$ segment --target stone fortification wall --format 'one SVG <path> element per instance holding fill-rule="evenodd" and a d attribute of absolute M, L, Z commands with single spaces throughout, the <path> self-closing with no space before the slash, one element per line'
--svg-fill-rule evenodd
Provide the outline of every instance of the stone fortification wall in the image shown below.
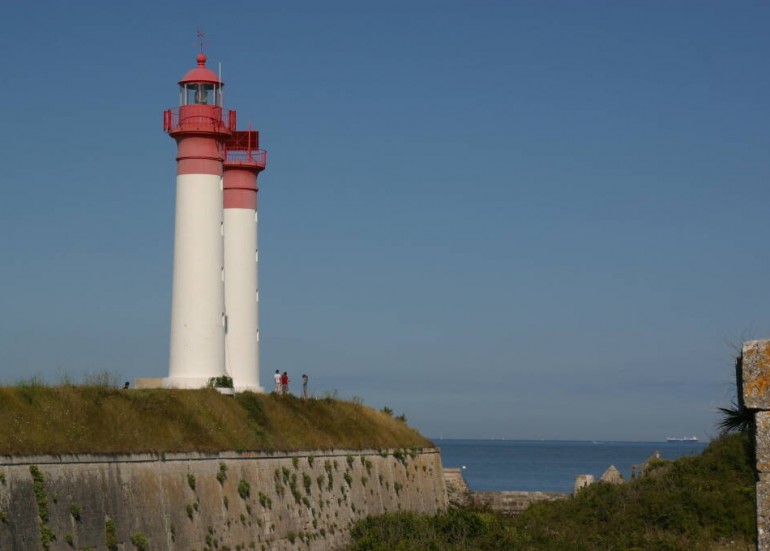
<path fill-rule="evenodd" d="M 305 452 L 280 455 L 249 453 L 136 455 L 111 457 L 97 456 L 46 456 L 0 457 L 0 550 L 175 550 L 182 551 L 271 549 L 331 550 L 346 543 L 350 524 L 360 518 L 404 509 L 427 514 L 447 509 L 439 451 L 435 449 L 416 450 Z"/>
<path fill-rule="evenodd" d="M 459 508 L 466 507 L 472 505 L 472 493 L 462 475 L 462 470 L 458 468 L 446 468 L 442 471 L 447 494 L 449 505 Z"/>
<path fill-rule="evenodd" d="M 552 501 L 566 498 L 571 494 L 551 492 L 508 491 L 486 492 L 475 492 L 471 491 L 462 475 L 462 470 L 457 468 L 447 468 L 442 471 L 449 503 L 452 507 L 486 506 L 496 511 L 509 515 L 519 514 L 532 504 L 541 501 Z"/>
<path fill-rule="evenodd" d="M 516 515 L 521 513 L 531 505 L 538 502 L 547 501 L 554 501 L 567 498 L 571 494 L 550 492 L 513 491 L 500 491 L 498 492 L 474 492 L 471 494 L 474 505 L 480 505 L 487 506 L 496 511 L 509 515 Z"/>
<path fill-rule="evenodd" d="M 757 550 L 762 551 L 770 551 L 770 340 L 745 341 L 742 348 L 742 353 L 736 364 L 736 373 L 738 385 L 738 394 L 740 405 L 754 412 L 756 453 L 756 467 L 758 478 L 756 485 L 757 529 Z"/>

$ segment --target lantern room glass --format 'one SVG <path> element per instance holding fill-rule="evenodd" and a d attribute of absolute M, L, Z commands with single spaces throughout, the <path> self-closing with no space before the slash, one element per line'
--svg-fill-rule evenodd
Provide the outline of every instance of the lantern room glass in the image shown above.
<path fill-rule="evenodd" d="M 222 106 L 222 100 L 221 87 L 211 83 L 186 83 L 180 86 L 181 105 L 207 105 Z"/>

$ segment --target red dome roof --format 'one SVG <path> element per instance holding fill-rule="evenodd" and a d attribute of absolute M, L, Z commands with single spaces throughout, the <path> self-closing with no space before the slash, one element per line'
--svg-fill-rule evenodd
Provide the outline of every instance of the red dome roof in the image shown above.
<path fill-rule="evenodd" d="M 180 85 L 188 83 L 209 83 L 222 85 L 217 74 L 205 66 L 207 57 L 201 52 L 197 57 L 198 67 L 189 71 L 179 82 Z"/>

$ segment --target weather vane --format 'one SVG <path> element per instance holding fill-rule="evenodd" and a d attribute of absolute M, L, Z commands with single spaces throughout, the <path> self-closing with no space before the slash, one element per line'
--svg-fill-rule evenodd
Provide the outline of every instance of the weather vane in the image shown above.
<path fill-rule="evenodd" d="M 201 53 L 203 53 L 204 43 L 205 34 L 202 29 L 198 28 L 196 32 L 196 35 L 199 40 Z"/>

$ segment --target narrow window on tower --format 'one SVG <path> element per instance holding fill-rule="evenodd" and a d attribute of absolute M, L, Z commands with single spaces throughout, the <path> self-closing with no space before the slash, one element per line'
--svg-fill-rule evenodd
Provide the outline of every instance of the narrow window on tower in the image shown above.
<path fill-rule="evenodd" d="M 259 222 L 258 221 L 258 213 L 259 212 L 255 211 L 254 220 L 255 218 L 255 223 Z"/>
<path fill-rule="evenodd" d="M 224 283 L 225 280 L 225 276 L 224 269 L 222 266 L 221 271 L 221 279 Z"/>
<path fill-rule="evenodd" d="M 258 264 L 258 250 L 256 250 L 255 253 L 255 260 Z"/>
<path fill-rule="evenodd" d="M 222 325 L 225 329 L 225 333 L 227 330 L 227 317 L 224 312 L 223 314 L 222 312 Z"/>
<path fill-rule="evenodd" d="M 256 342 L 259 342 L 260 338 L 259 337 L 259 330 L 257 330 L 256 335 Z"/>
<path fill-rule="evenodd" d="M 256 302 L 259 302 L 259 291 L 257 290 L 255 294 Z"/>
<path fill-rule="evenodd" d="M 222 237 L 224 234 L 224 229 L 223 222 L 220 222 L 220 233 Z"/>

